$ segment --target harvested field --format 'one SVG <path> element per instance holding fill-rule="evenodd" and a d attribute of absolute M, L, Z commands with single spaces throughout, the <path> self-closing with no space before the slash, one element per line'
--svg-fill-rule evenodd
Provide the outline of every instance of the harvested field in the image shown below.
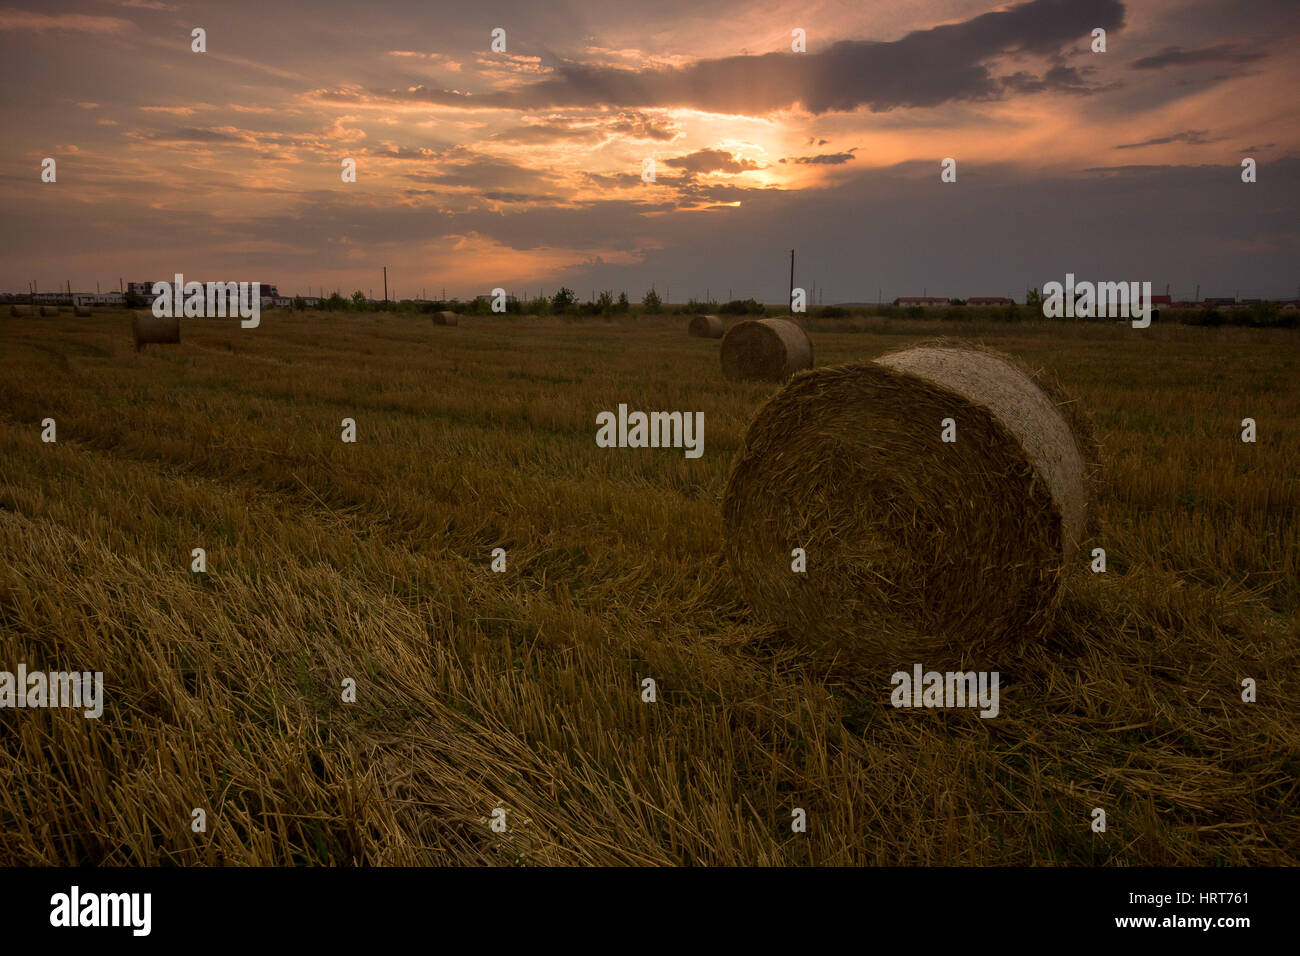
<path fill-rule="evenodd" d="M 257 330 L 222 320 L 188 322 L 182 342 L 137 356 L 124 332 L 131 313 L 106 310 L 91 317 L 7 317 L 0 367 L 0 665 L 104 672 L 104 716 L 94 721 L 65 710 L 0 710 L 0 863 L 131 864 L 1300 864 L 1300 819 L 1294 808 L 1300 733 L 1300 339 L 1291 331 L 1180 328 L 882 321 L 856 334 L 816 328 L 819 363 L 860 362 L 953 331 L 1055 374 L 1091 415 L 1104 458 L 1082 554 L 1104 546 L 1109 568 L 1065 585 L 1053 623 L 1004 674 L 1000 714 L 892 708 L 889 672 L 817 660 L 752 611 L 724 557 L 723 490 L 750 423 L 774 385 L 726 381 L 713 350 L 682 334 L 681 320 L 477 320 L 430 348 L 426 322 L 355 315 L 268 313 Z M 594 415 L 621 400 L 640 408 L 704 411 L 705 455 L 690 461 L 678 450 L 597 448 Z M 510 830 L 494 835 L 483 822 L 497 806 L 508 810 Z M 209 833 L 189 831 L 193 806 L 208 808 Z M 790 834 L 791 808 L 808 810 L 808 834 Z M 1089 812 L 1106 807 L 1108 833 L 1091 833 Z M 1258 421 L 1258 443 L 1239 440 L 1244 417 Z M 356 419 L 357 443 L 340 442 L 341 419 Z M 189 571 L 195 547 L 206 548 L 207 574 Z M 1258 681 L 1258 702 L 1242 703 L 1242 679 Z M 57 420 L 58 443 L 40 441 L 44 418 Z M 657 703 L 641 702 L 643 678 L 657 681 Z M 506 573 L 489 570 L 496 547 L 509 553 Z M 345 678 L 357 680 L 357 703 L 340 700 Z"/>

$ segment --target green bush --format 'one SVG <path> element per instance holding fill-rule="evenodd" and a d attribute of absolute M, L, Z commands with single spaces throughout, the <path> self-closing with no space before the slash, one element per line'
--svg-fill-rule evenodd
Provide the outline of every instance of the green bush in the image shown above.
<path fill-rule="evenodd" d="M 717 311 L 718 315 L 761 315 L 765 313 L 764 306 L 752 298 L 742 300 L 732 300 L 718 307 Z"/>

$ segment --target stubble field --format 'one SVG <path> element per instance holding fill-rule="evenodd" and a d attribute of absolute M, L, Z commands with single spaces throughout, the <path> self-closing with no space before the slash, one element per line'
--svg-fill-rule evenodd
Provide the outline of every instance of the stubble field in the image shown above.
<path fill-rule="evenodd" d="M 1000 714 L 892 709 L 888 671 L 813 664 L 743 605 L 721 554 L 721 493 L 748 420 L 774 387 L 723 381 L 716 341 L 687 338 L 684 318 L 581 322 L 473 319 L 435 329 L 427 317 L 265 313 L 257 330 L 227 319 L 182 321 L 183 344 L 133 351 L 126 311 L 0 320 L 0 669 L 103 671 L 106 703 L 98 721 L 69 710 L 0 709 L 0 864 L 1300 864 L 1300 335 L 1293 331 L 865 320 L 809 322 L 818 365 L 866 359 L 940 333 L 974 339 L 1052 372 L 1092 416 L 1103 452 L 1096 535 L 1088 540 L 1051 636 L 1002 676 Z M 622 402 L 632 409 L 704 412 L 704 451 L 597 448 L 595 415 Z M 1107 573 L 1087 573 L 1086 552 L 1106 548 Z M 190 573 L 192 548 L 206 549 L 207 574 Z M 807 810 L 808 833 L 791 833 L 793 808 Z M 1257 420 L 1257 443 L 1240 441 L 1245 417 Z M 342 419 L 356 420 L 356 444 L 340 441 Z M 506 833 L 487 826 L 496 807 L 508 812 Z M 656 680 L 658 702 L 641 702 L 644 677 Z M 44 418 L 56 419 L 57 443 L 41 442 Z M 1258 682 L 1258 701 L 1242 702 L 1244 678 Z M 1106 833 L 1091 830 L 1094 807 L 1106 809 Z M 507 551 L 506 573 L 490 570 L 496 547 Z M 356 680 L 356 703 L 341 700 L 344 679 Z M 193 809 L 206 811 L 206 832 L 193 832 Z"/>

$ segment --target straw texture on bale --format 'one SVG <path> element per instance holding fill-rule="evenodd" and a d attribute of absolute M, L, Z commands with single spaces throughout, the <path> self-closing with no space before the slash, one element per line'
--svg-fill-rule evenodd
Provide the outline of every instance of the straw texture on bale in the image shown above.
<path fill-rule="evenodd" d="M 40 316 L 55 316 L 58 314 L 59 310 L 57 306 L 40 306 Z"/>
<path fill-rule="evenodd" d="M 951 664 L 995 669 L 1015 660 L 1017 649 L 1049 627 L 1060 579 L 1078 563 L 1078 547 L 1087 527 L 1087 497 L 1096 452 L 1083 414 L 1064 408 L 1059 392 L 1005 356 L 977 348 L 923 346 L 886 355 L 872 362 L 829 367 L 798 375 L 759 410 L 748 429 L 727 484 L 723 504 L 727 557 L 750 606 L 789 635 L 848 662 L 906 670 Z M 947 417 L 956 421 L 956 442 L 942 442 L 942 422 Z M 806 572 L 792 571 L 794 548 L 806 549 Z"/>
<path fill-rule="evenodd" d="M 30 306 L 12 304 L 10 307 L 10 316 L 17 317 L 26 316 L 31 314 L 31 310 Z"/>
<path fill-rule="evenodd" d="M 133 316 L 132 331 L 137 352 L 146 344 L 167 344 L 180 342 L 179 318 L 175 317 L 157 317 L 150 311 L 134 311 Z"/>
<path fill-rule="evenodd" d="M 90 306 L 76 306 L 74 309 L 74 315 L 81 317 L 87 317 L 92 315 Z"/>
<path fill-rule="evenodd" d="M 721 344 L 721 359 L 724 376 L 733 380 L 784 381 L 797 371 L 811 368 L 813 364 L 812 343 L 802 328 L 789 319 L 775 318 L 743 321 L 734 325 L 726 331 Z"/>
<path fill-rule="evenodd" d="M 459 323 L 459 317 L 457 313 L 446 311 L 433 313 L 433 324 L 443 326 L 457 326 Z"/>
<path fill-rule="evenodd" d="M 690 337 L 721 338 L 724 333 L 724 325 L 722 319 L 716 315 L 697 315 L 691 319 L 688 329 Z"/>

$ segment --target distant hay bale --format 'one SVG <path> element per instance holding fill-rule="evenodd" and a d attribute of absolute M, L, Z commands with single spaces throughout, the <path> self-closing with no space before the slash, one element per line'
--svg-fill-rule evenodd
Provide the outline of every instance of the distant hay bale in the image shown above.
<path fill-rule="evenodd" d="M 31 307 L 23 305 L 11 304 L 10 309 L 10 315 L 13 317 L 21 317 L 31 315 Z"/>
<path fill-rule="evenodd" d="M 47 316 L 54 316 L 58 315 L 59 310 L 57 306 L 50 306 L 42 305 L 40 308 L 40 315 L 44 317 Z"/>
<path fill-rule="evenodd" d="M 1077 565 L 1095 449 L 1083 414 L 1064 407 L 1060 393 L 996 352 L 945 345 L 911 348 L 869 362 L 827 367 L 798 375 L 760 408 L 751 423 L 728 480 L 723 505 L 727 558 L 751 607 L 790 635 L 845 661 L 903 669 L 952 663 L 995 668 L 1049 626 L 1061 575 Z M 942 441 L 943 419 L 955 420 L 955 443 Z M 806 553 L 806 572 L 792 571 L 796 547 Z"/>
<path fill-rule="evenodd" d="M 150 311 L 134 311 L 133 316 L 132 329 L 135 345 L 138 352 L 145 344 L 172 344 L 180 342 L 179 318 L 175 317 L 157 317 Z"/>
<path fill-rule="evenodd" d="M 458 314 L 448 311 L 441 311 L 433 314 L 433 324 L 440 326 L 456 326 L 460 323 Z"/>
<path fill-rule="evenodd" d="M 718 315 L 697 315 L 691 319 L 688 327 L 689 335 L 694 337 L 721 338 L 725 332 L 723 320 Z"/>
<path fill-rule="evenodd" d="M 74 307 L 74 314 L 79 317 L 90 317 L 92 313 L 90 306 L 83 306 L 79 305 Z"/>
<path fill-rule="evenodd" d="M 721 344 L 722 369 L 725 377 L 734 380 L 784 381 L 797 371 L 811 368 L 813 363 L 813 351 L 811 342 L 802 328 L 789 319 L 774 318 L 743 321 L 734 325 L 726 331 Z"/>

